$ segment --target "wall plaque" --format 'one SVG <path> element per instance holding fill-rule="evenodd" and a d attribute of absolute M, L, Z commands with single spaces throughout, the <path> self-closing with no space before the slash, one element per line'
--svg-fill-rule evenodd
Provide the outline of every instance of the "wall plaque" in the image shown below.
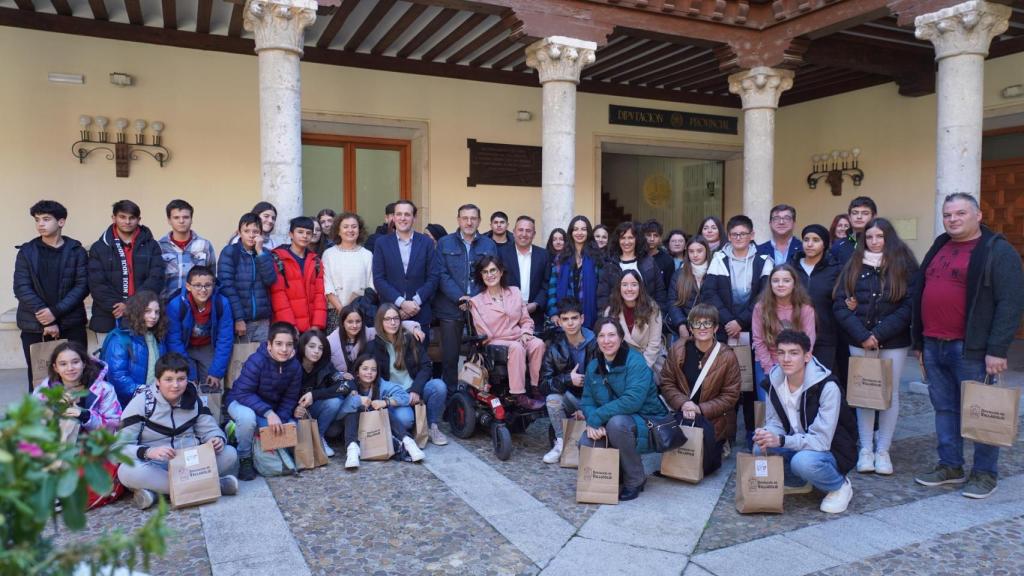
<path fill-rule="evenodd" d="M 634 107 L 614 105 L 609 105 L 609 123 L 613 124 L 671 129 L 726 134 L 738 134 L 738 121 L 736 117 Z"/>
<path fill-rule="evenodd" d="M 538 146 L 516 145 L 480 142 L 473 139 L 466 139 L 469 150 L 469 175 L 467 179 L 467 186 L 474 187 L 479 184 L 491 185 L 540 187 L 542 171 L 542 148 Z"/>

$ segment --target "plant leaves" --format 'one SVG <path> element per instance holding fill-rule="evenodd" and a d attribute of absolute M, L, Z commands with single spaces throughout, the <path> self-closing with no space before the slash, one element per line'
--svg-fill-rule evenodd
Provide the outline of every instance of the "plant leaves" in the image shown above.
<path fill-rule="evenodd" d="M 56 489 L 57 479 L 53 476 L 46 476 L 41 480 L 37 492 L 33 495 L 32 502 L 35 515 L 39 518 L 47 518 L 51 516 L 53 511 Z"/>
<path fill-rule="evenodd" d="M 113 489 L 112 481 L 108 473 L 101 462 L 95 461 L 90 461 L 85 464 L 84 469 L 85 478 L 91 488 L 99 495 L 106 495 Z"/>
<path fill-rule="evenodd" d="M 9 464 L 13 461 L 13 457 L 10 452 L 6 450 L 0 449 L 0 464 Z"/>
<path fill-rule="evenodd" d="M 66 498 L 73 494 L 77 486 L 78 486 L 79 476 L 78 470 L 71 468 L 62 473 L 58 481 L 56 494 L 58 498 Z"/>
<path fill-rule="evenodd" d="M 85 510 L 87 502 L 87 489 L 82 482 L 75 491 L 69 496 L 61 499 L 63 509 L 62 514 L 64 522 L 70 530 L 80 530 L 84 528 L 86 524 Z"/>

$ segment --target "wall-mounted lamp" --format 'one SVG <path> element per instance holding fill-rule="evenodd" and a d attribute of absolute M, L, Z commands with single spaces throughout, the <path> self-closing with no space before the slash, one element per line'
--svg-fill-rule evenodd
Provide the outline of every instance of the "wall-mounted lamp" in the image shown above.
<path fill-rule="evenodd" d="M 864 173 L 859 167 L 859 157 L 862 151 L 856 147 L 849 151 L 834 150 L 830 153 L 816 154 L 812 156 L 812 171 L 807 177 L 807 183 L 810 189 L 816 189 L 818 181 L 824 178 L 829 185 L 834 196 L 841 196 L 843 176 L 850 176 L 854 186 L 860 186 L 864 177 Z"/>
<path fill-rule="evenodd" d="M 147 121 L 139 119 L 132 124 L 135 130 L 134 142 L 130 142 L 126 131 L 131 122 L 126 118 L 119 118 L 113 123 L 116 130 L 114 143 L 109 142 L 107 128 L 109 121 L 108 117 L 83 115 L 79 117 L 80 131 L 80 140 L 71 145 L 73 154 L 82 163 L 95 150 L 105 150 L 107 160 L 115 160 L 115 172 L 117 177 L 128 177 L 130 162 L 138 159 L 137 153 L 141 152 L 153 158 L 163 167 L 170 157 L 169 150 L 162 145 L 162 133 L 165 127 L 163 123 L 158 121 L 148 124 L 152 132 L 151 142 L 147 144 L 144 132 L 147 126 Z M 98 128 L 97 139 L 93 139 L 89 128 L 94 122 Z"/>

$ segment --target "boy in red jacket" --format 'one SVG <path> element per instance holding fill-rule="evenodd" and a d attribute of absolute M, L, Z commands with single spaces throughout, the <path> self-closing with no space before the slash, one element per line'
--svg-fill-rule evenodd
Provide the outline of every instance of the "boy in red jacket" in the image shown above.
<path fill-rule="evenodd" d="M 327 313 L 322 264 L 316 253 L 307 249 L 312 239 L 314 222 L 310 217 L 302 216 L 290 220 L 290 244 L 277 247 L 271 252 L 277 272 L 277 279 L 271 287 L 271 302 L 274 322 L 286 322 L 295 326 L 301 334 L 313 327 L 326 329 Z"/>

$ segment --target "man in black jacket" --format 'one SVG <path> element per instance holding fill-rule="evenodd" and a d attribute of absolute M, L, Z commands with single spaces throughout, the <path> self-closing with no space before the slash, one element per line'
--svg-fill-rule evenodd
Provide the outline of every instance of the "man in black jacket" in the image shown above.
<path fill-rule="evenodd" d="M 92 316 L 89 326 L 97 335 L 98 342 L 102 343 L 104 336 L 114 328 L 117 320 L 123 315 L 128 297 L 142 290 L 150 290 L 159 294 L 164 286 L 164 268 L 160 246 L 148 227 L 140 225 L 141 211 L 138 205 L 129 200 L 120 200 L 113 205 L 112 224 L 91 247 L 89 253 L 89 288 L 93 296 Z"/>
<path fill-rule="evenodd" d="M 961 494 L 970 498 L 986 498 L 996 490 L 999 448 L 975 442 L 974 461 L 969 480 L 964 473 L 963 441 L 961 435 L 961 382 L 967 380 L 984 381 L 987 375 L 993 380 L 1007 368 L 1008 351 L 1020 322 L 1024 304 L 1020 292 L 1024 282 L 1020 255 L 1004 237 L 981 224 L 982 214 L 976 198 L 964 193 L 955 193 L 945 197 L 942 214 L 945 232 L 936 239 L 922 263 L 920 281 L 915 283 L 914 308 L 912 325 L 913 347 L 921 359 L 928 379 L 930 400 L 934 406 L 939 462 L 934 470 L 916 477 L 917 483 L 927 486 L 967 483 Z"/>
<path fill-rule="evenodd" d="M 84 300 L 88 294 L 87 254 L 79 241 L 61 235 L 67 216 L 67 209 L 57 201 L 43 200 L 30 207 L 30 215 L 34 218 L 38 237 L 20 246 L 16 259 L 14 277 L 14 293 L 18 301 L 16 321 L 21 333 L 24 354 L 28 368 L 29 388 L 31 393 L 32 382 L 30 346 L 47 338 L 53 339 L 64 338 L 87 346 L 86 321 Z"/>

